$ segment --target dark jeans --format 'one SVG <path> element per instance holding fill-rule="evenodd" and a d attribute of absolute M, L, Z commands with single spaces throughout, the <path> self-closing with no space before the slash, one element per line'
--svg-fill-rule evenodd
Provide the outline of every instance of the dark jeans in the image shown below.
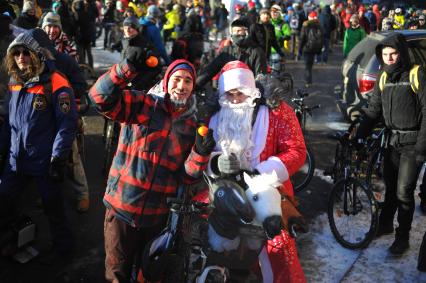
<path fill-rule="evenodd" d="M 305 52 L 304 55 L 305 71 L 304 76 L 306 85 L 307 84 L 311 84 L 312 82 L 312 69 L 314 61 L 315 54 L 313 53 L 309 53 Z"/>
<path fill-rule="evenodd" d="M 106 254 L 105 265 L 105 275 L 107 282 L 121 283 L 124 282 L 130 282 L 133 265 L 139 266 L 140 258 L 141 253 L 148 242 L 160 233 L 165 226 L 165 224 L 152 227 L 142 228 L 138 229 L 129 225 L 123 221 L 115 217 L 111 209 L 107 209 L 105 214 L 104 227 L 105 249 Z"/>
<path fill-rule="evenodd" d="M 317 61 L 318 63 L 322 62 L 327 63 L 328 61 L 328 55 L 330 47 L 330 39 L 328 38 L 324 38 L 323 49 L 323 51 L 318 55 L 317 56 Z"/>
<path fill-rule="evenodd" d="M 93 70 L 93 58 L 91 50 L 91 42 L 86 42 L 88 43 L 77 43 L 77 49 L 79 57 L 79 63 L 86 63 L 86 55 L 87 57 L 87 63 Z"/>
<path fill-rule="evenodd" d="M 7 215 L 13 215 L 14 210 L 16 210 L 17 200 L 30 181 L 34 180 L 41 197 L 44 211 L 49 221 L 51 236 L 56 251 L 61 254 L 66 254 L 72 251 L 73 245 L 74 244 L 72 234 L 69 228 L 63 205 L 63 200 L 60 185 L 53 182 L 47 175 L 43 176 L 30 176 L 18 174 L 15 172 L 11 171 L 10 165 L 7 165 L 1 177 L 0 188 L 0 217 Z"/>
<path fill-rule="evenodd" d="M 397 219 L 399 226 L 396 233 L 407 238 L 411 227 L 415 206 L 414 193 L 417 180 L 422 164 L 416 161 L 415 154 L 412 146 L 404 146 L 397 148 L 389 146 L 384 155 L 384 179 L 386 187 L 385 200 L 383 208 L 380 215 L 380 223 L 387 224 L 393 223 L 393 219 L 396 212 L 398 211 Z"/>
<path fill-rule="evenodd" d="M 104 31 L 104 46 L 102 47 L 106 48 L 110 47 L 108 45 L 109 35 L 111 30 L 114 25 L 115 27 L 115 24 L 113 23 L 106 23 L 103 25 Z"/>

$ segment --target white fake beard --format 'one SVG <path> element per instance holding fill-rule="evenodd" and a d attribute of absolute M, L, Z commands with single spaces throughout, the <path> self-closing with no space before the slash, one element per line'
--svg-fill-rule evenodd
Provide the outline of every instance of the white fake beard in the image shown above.
<path fill-rule="evenodd" d="M 255 105 L 253 102 L 255 98 L 247 98 L 245 102 L 237 104 L 234 104 L 227 100 L 226 96 L 222 96 L 219 101 L 221 108 L 218 114 L 218 127 L 217 131 L 219 139 L 218 142 L 223 152 L 228 155 L 234 153 L 238 158 L 241 164 L 242 169 L 246 169 L 251 170 L 251 166 L 250 163 L 252 150 L 254 146 L 251 138 L 252 134 L 252 125 L 253 113 Z"/>

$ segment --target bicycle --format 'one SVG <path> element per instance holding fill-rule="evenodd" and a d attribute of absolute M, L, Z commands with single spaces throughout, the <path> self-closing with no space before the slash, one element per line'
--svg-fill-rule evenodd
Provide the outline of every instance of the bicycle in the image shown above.
<path fill-rule="evenodd" d="M 307 151 L 304 165 L 293 175 L 290 178 L 292 182 L 294 189 L 295 193 L 302 191 L 310 182 L 314 174 L 315 168 L 315 161 L 313 153 L 310 147 L 306 146 Z M 307 115 L 312 116 L 312 111 L 316 109 L 320 108 L 320 105 L 309 106 L 305 105 L 304 100 L 309 94 L 304 90 L 299 89 L 295 92 L 298 98 L 292 98 L 291 100 L 296 106 L 294 110 L 296 114 L 298 120 L 303 132 L 307 131 L 306 130 L 306 123 Z"/>
<path fill-rule="evenodd" d="M 351 249 L 358 249 L 367 247 L 374 237 L 378 228 L 378 214 L 379 206 L 374 196 L 371 186 L 366 183 L 363 179 L 363 173 L 362 166 L 366 156 L 368 147 L 365 142 L 360 143 L 349 141 L 347 133 L 340 133 L 335 136 L 338 142 L 336 147 L 335 164 L 333 168 L 332 177 L 336 179 L 328 198 L 327 211 L 330 228 L 334 237 L 343 247 Z"/>

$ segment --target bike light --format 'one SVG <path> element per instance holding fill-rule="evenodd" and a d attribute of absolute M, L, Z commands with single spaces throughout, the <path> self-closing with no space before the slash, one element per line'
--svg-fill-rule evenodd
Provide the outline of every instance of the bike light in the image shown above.
<path fill-rule="evenodd" d="M 368 93 L 373 90 L 377 77 L 377 76 L 369 74 L 362 74 L 361 78 L 359 81 L 359 88 L 360 92 L 362 95 L 366 95 Z"/>

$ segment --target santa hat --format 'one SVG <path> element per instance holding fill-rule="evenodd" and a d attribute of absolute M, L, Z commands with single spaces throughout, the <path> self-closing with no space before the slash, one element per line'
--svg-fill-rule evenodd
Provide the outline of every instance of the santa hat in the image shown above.
<path fill-rule="evenodd" d="M 226 92 L 233 89 L 243 88 L 256 89 L 254 74 L 246 64 L 240 61 L 231 61 L 226 64 L 222 69 L 219 79 L 219 94 L 222 95 Z"/>
<path fill-rule="evenodd" d="M 309 13 L 308 18 L 310 20 L 317 19 L 317 12 L 313 11 Z"/>

